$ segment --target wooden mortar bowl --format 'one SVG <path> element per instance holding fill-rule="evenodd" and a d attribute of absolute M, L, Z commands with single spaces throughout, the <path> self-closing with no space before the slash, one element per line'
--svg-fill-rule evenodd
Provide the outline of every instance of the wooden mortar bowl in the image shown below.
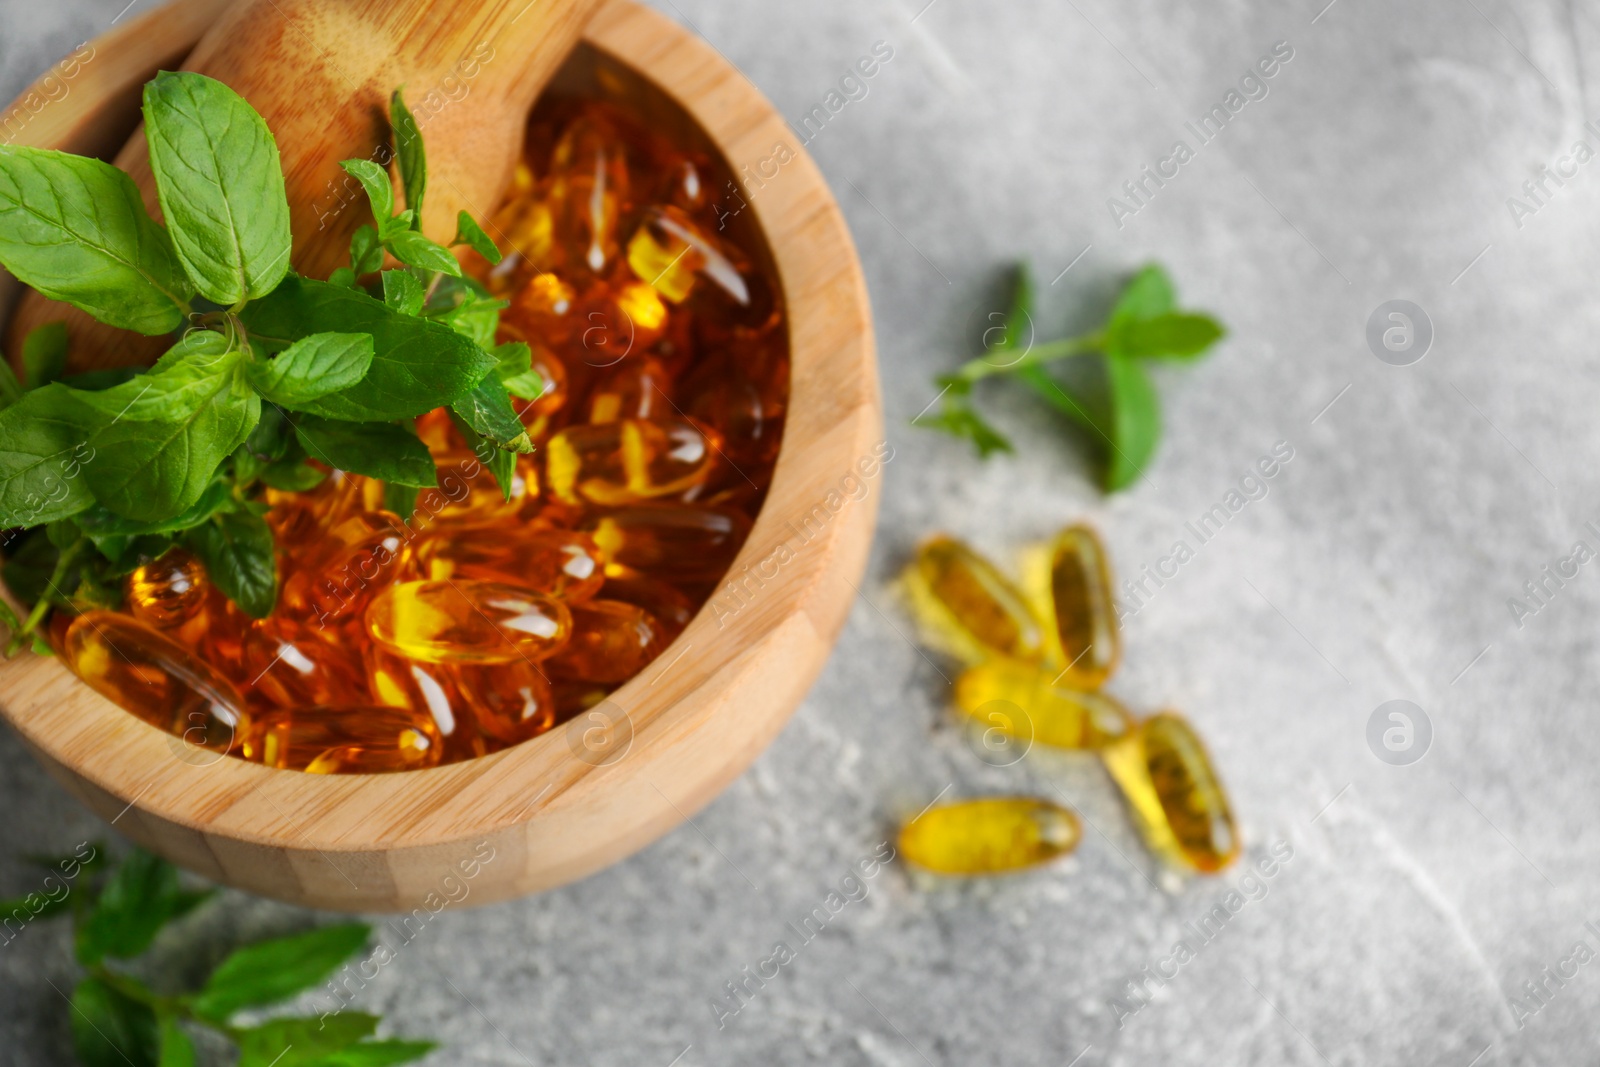
<path fill-rule="evenodd" d="M 793 370 L 787 424 L 768 499 L 728 577 L 740 577 L 739 599 L 723 589 L 659 658 L 597 709 L 528 742 L 483 758 L 418 772 L 334 777 L 276 770 L 196 749 L 134 717 L 81 683 L 57 659 L 25 653 L 0 665 L 0 710 L 46 769 L 86 805 L 130 839 L 209 879 L 296 904 L 346 911 L 436 911 L 446 903 L 480 904 L 541 890 L 583 877 L 638 850 L 689 817 L 742 772 L 777 734 L 818 674 L 848 613 L 866 560 L 881 480 L 881 414 L 868 300 L 851 238 L 822 176 L 771 104 L 711 47 L 669 20 L 629 0 L 607 0 L 561 75 L 611 63 L 655 89 L 662 123 L 690 121 L 748 184 L 740 192 L 771 252 L 787 305 Z M 94 54 L 62 88 L 43 79 L 15 103 L 29 116 L 16 142 L 103 156 L 116 153 L 137 122 L 140 86 L 159 69 L 177 68 L 226 0 L 176 0 L 90 42 Z M 10 305 L 16 282 L 5 276 L 0 308 Z"/>

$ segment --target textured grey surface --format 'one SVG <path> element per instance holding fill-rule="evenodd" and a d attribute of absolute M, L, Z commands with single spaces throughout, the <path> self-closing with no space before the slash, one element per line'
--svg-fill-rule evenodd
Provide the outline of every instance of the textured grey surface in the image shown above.
<path fill-rule="evenodd" d="M 796 120 L 880 39 L 895 56 L 810 145 L 852 224 L 875 304 L 892 460 L 865 594 L 821 680 L 772 749 L 705 812 L 641 855 L 575 886 L 521 902 L 441 914 L 360 998 L 402 1033 L 441 1037 L 446 1064 L 1437 1064 L 1443 1067 L 1595 1062 L 1600 963 L 1583 966 L 1519 1021 L 1507 1001 L 1599 935 L 1596 762 L 1594 621 L 1600 602 L 1592 565 L 1518 628 L 1506 603 L 1600 519 L 1593 279 L 1600 225 L 1600 161 L 1587 163 L 1519 227 L 1506 203 L 1541 164 L 1555 166 L 1600 110 L 1591 82 L 1600 17 L 1593 6 L 1529 0 L 1184 4 L 1153 0 L 985 5 L 968 0 L 740 5 L 665 0 Z M 1203 731 L 1231 788 L 1253 858 L 1286 841 L 1294 855 L 1143 1010 L 1117 1024 L 1110 1002 L 1243 877 L 1179 881 L 1146 858 L 1100 769 L 1086 759 L 1032 757 L 1009 769 L 984 766 L 948 718 L 946 680 L 912 645 L 887 582 L 918 535 L 942 526 L 998 556 L 1072 518 L 1098 522 L 1124 576 L 1158 560 L 1280 440 L 1295 458 L 1130 621 L 1118 691 L 1139 708 L 1182 707 Z M 1168 436 L 1148 479 L 1112 501 L 1099 496 L 1047 413 L 1002 388 L 981 399 L 1020 451 L 981 467 L 960 444 L 907 426 L 934 395 L 929 376 L 969 356 L 1009 260 L 1030 258 L 1041 279 L 1043 336 L 1090 322 L 1123 274 L 1150 257 L 1169 263 L 1187 303 L 1219 312 L 1233 333 L 1211 360 L 1161 375 Z M 892 864 L 804 947 L 789 930 L 911 814 L 948 787 L 951 795 L 1015 789 L 1068 796 L 1092 826 L 1075 858 L 1040 873 L 966 885 L 933 885 Z M 75 979 L 63 930 L 40 923 L 0 950 L 0 1062 L 55 1065 L 68 1058 L 65 991 Z M 103 831 L 0 733 L 0 892 L 32 888 L 20 852 L 63 849 Z M 113 19 L 123 0 L 0 1 L 0 98 Z M 1405 369 L 1380 364 L 1363 341 L 1368 314 L 1394 297 L 1421 304 L 1438 334 L 1426 359 Z M 1434 724 L 1432 751 L 1411 767 L 1380 764 L 1364 741 L 1368 716 L 1389 699 L 1414 700 Z M 174 954 L 314 922 L 313 915 L 229 893 Z M 1213 143 L 1201 147 L 1187 128 L 1280 40 L 1295 55 Z M 1118 227 L 1105 202 L 1182 138 L 1198 151 L 1150 203 Z M 799 954 L 720 1030 L 708 1003 L 782 939 Z"/>

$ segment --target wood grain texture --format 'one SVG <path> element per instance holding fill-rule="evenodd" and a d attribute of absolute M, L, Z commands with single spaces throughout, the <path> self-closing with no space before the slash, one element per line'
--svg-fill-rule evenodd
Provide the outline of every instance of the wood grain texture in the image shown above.
<path fill-rule="evenodd" d="M 483 219 L 504 192 L 521 146 L 527 111 L 551 74 L 569 53 L 600 0 L 456 0 L 239 0 L 231 5 L 195 4 L 212 17 L 182 67 L 218 78 L 246 97 L 263 116 L 280 146 L 291 212 L 294 269 L 319 279 L 347 261 L 350 235 L 370 217 L 363 195 L 338 165 L 348 158 L 372 159 L 387 164 L 391 139 L 387 116 L 390 92 L 402 85 L 423 129 L 432 158 L 423 221 L 424 233 L 443 244 L 452 239 L 460 209 Z M 168 346 L 164 338 L 144 338 L 108 327 L 67 305 L 28 292 L 14 314 L 8 351 L 16 353 L 26 332 L 48 321 L 67 321 L 75 367 L 149 364 Z M 153 216 L 160 217 L 144 134 L 136 130 L 113 161 L 135 179 Z M 186 53 L 165 56 L 168 65 Z"/>
<path fill-rule="evenodd" d="M 688 112 L 737 173 L 788 149 L 781 171 L 743 194 L 770 246 L 789 311 L 793 368 L 788 423 L 768 500 L 731 572 L 745 590 L 734 611 L 703 611 L 662 656 L 610 698 L 632 743 L 611 763 L 585 757 L 584 733 L 599 726 L 582 718 L 530 742 L 482 759 L 419 772 L 369 776 L 318 776 L 274 770 L 189 749 L 96 695 L 52 659 L 25 654 L 0 666 L 0 708 L 44 766 L 76 796 L 130 838 L 209 878 L 287 901 L 345 911 L 408 911 L 429 906 L 456 864 L 477 857 L 481 863 L 464 903 L 477 904 L 548 888 L 586 875 L 648 844 L 702 807 L 744 769 L 780 730 L 820 670 L 854 599 L 876 515 L 877 486 L 861 500 L 842 499 L 838 488 L 881 441 L 881 416 L 868 300 L 849 233 L 821 175 L 772 106 L 708 45 L 631 0 L 606 0 L 584 34 L 585 46 L 635 72 Z M 117 115 L 115 96 L 135 93 L 146 65 L 129 58 L 127 79 L 58 104 L 84 109 L 79 119 L 60 116 L 60 130 L 94 127 L 94 115 Z M 182 49 L 180 39 L 121 31 L 115 47 L 153 56 Z M 180 0 L 167 11 L 200 10 L 213 0 Z"/>

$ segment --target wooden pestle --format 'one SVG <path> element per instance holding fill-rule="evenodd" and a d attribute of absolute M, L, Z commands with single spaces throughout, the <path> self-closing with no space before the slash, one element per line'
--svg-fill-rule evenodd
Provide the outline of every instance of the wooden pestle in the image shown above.
<path fill-rule="evenodd" d="M 278 142 L 290 201 L 294 270 L 319 279 L 348 261 L 350 235 L 371 217 L 364 195 L 338 164 L 354 157 L 390 164 L 389 98 L 401 86 L 426 143 L 429 171 L 423 214 L 423 232 L 441 244 L 451 241 L 462 208 L 484 223 L 505 191 L 521 148 L 527 116 L 538 93 L 574 45 L 599 0 L 239 0 L 204 36 L 183 66 L 228 83 L 261 113 Z M 17 360 L 28 330 L 59 319 L 68 322 L 72 371 L 152 362 L 171 342 L 113 329 L 62 303 L 51 301 L 30 290 L 24 293 L 11 320 L 6 351 Z M 134 178 L 153 217 L 161 217 L 142 127 L 113 161 Z"/>

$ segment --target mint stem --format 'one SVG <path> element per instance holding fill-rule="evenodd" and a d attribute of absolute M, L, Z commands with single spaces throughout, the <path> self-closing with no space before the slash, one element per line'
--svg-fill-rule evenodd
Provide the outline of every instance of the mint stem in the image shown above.
<path fill-rule="evenodd" d="M 1014 350 L 1003 348 L 992 349 L 984 355 L 969 361 L 956 372 L 955 377 L 970 383 L 995 375 L 1015 373 L 1024 369 L 1046 363 L 1099 350 L 1104 346 L 1105 331 L 1097 331 L 1092 333 L 1035 346 L 1025 350 L 1009 362 L 1001 362 Z"/>

